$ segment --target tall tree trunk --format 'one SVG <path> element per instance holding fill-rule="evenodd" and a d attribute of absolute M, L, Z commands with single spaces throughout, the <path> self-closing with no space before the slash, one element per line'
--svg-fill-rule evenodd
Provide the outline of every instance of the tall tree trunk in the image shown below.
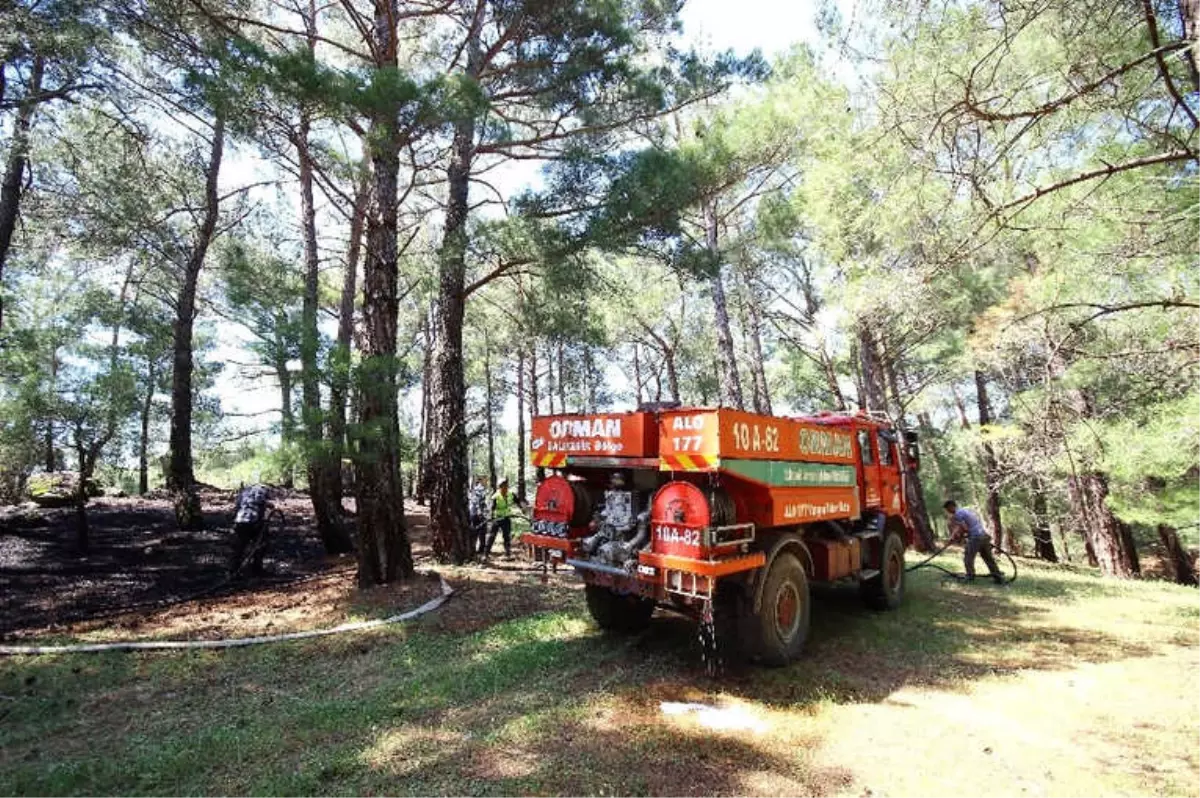
<path fill-rule="evenodd" d="M 170 427 L 170 457 L 167 478 L 168 489 L 172 492 L 177 523 L 182 530 L 198 530 L 204 526 L 199 500 L 195 490 L 191 439 L 193 402 L 193 333 L 196 310 L 196 295 L 199 277 L 209 247 L 214 237 L 219 214 L 218 184 L 224 145 L 225 116 L 221 109 L 215 113 L 209 160 L 205 176 L 204 216 L 184 268 L 182 284 L 176 303 L 176 319 L 174 325 L 171 422 Z"/>
<path fill-rule="evenodd" d="M 1164 549 L 1164 556 L 1170 571 L 1172 580 L 1178 584 L 1193 586 L 1198 584 L 1197 576 L 1191 558 L 1184 549 L 1174 528 L 1163 524 L 1159 524 L 1157 530 Z"/>
<path fill-rule="evenodd" d="M 88 500 L 87 483 L 91 476 L 92 468 L 88 466 L 88 459 L 85 447 L 81 442 L 81 432 L 76 430 L 76 449 L 78 465 L 78 478 L 75 495 L 76 537 L 76 547 L 78 555 L 85 555 L 89 553 L 90 547 L 90 531 L 86 508 Z"/>
<path fill-rule="evenodd" d="M 747 274 L 743 279 L 742 293 L 745 335 L 749 349 L 753 404 L 756 413 L 771 415 L 772 407 L 765 372 L 765 359 L 762 344 L 762 327 L 761 314 L 751 281 Z"/>
<path fill-rule="evenodd" d="M 1035 554 L 1038 558 L 1051 562 L 1059 562 L 1053 542 L 1045 487 L 1040 478 L 1035 477 L 1031 486 L 1032 501 L 1031 506 L 1033 521 L 1032 526 L 1035 548 Z"/>
<path fill-rule="evenodd" d="M 361 392 L 361 429 L 356 462 L 356 479 L 359 541 L 357 582 L 364 587 L 414 575 L 414 567 L 406 528 L 399 460 L 399 444 L 396 352 L 399 303 L 397 290 L 398 270 L 397 211 L 400 133 L 397 129 L 398 109 L 379 110 L 373 115 L 367 140 L 372 167 L 372 184 L 367 226 L 367 248 L 364 273 L 364 338 L 362 374 L 358 382 Z M 374 0 L 373 51 L 378 69 L 398 69 L 398 0 Z"/>
<path fill-rule="evenodd" d="M 567 413 L 566 388 L 566 374 L 564 354 L 564 344 L 561 338 L 557 344 L 557 359 L 558 381 L 558 388 L 560 404 L 560 412 Z"/>
<path fill-rule="evenodd" d="M 1073 507 L 1081 514 L 1085 540 L 1103 575 L 1124 578 L 1132 578 L 1140 573 L 1140 566 L 1130 527 L 1118 518 L 1107 505 L 1108 483 L 1106 475 L 1096 471 L 1090 471 L 1069 478 L 1068 491 Z"/>
<path fill-rule="evenodd" d="M 706 244 L 709 254 L 716 265 L 716 271 L 711 280 L 711 291 L 714 306 L 719 367 L 720 401 L 723 406 L 741 409 L 745 407 L 732 336 L 722 273 L 718 236 L 718 222 L 716 214 L 715 201 L 709 201 L 705 207 Z"/>
<path fill-rule="evenodd" d="M 548 343 L 546 354 L 546 372 L 547 376 L 546 395 L 547 406 L 549 414 L 556 414 L 554 401 L 556 392 L 555 373 L 555 359 L 550 345 Z M 559 412 L 565 412 L 565 408 L 559 410 Z"/>
<path fill-rule="evenodd" d="M 43 453 L 45 470 L 50 473 L 57 470 L 58 457 L 55 449 L 54 434 L 54 424 L 52 418 L 47 417 L 44 424 Z M 60 364 L 57 354 L 57 347 L 52 345 L 50 368 L 50 379 L 49 392 L 52 396 L 57 390 L 57 378 Z"/>
<path fill-rule="evenodd" d="M 433 339 L 431 331 L 432 319 L 432 311 L 426 317 L 421 327 L 424 344 L 422 359 L 422 395 L 417 464 L 416 491 L 416 500 L 424 506 L 428 500 L 430 481 L 430 447 L 432 394 L 433 384 Z"/>
<path fill-rule="evenodd" d="M 643 387 L 643 377 L 640 359 L 639 345 L 635 342 L 633 345 L 633 362 L 636 402 L 636 406 L 642 405 Z"/>
<path fill-rule="evenodd" d="M 351 353 L 353 342 L 355 303 L 357 288 L 357 276 L 368 193 L 370 188 L 370 174 L 365 164 L 360 170 L 351 217 L 345 270 L 340 299 L 337 338 L 331 361 L 330 390 L 329 439 L 337 466 L 330 474 L 329 492 L 340 504 L 345 491 L 342 475 L 342 464 L 347 453 L 347 405 L 351 373 Z"/>
<path fill-rule="evenodd" d="M 530 408 L 531 424 L 533 417 L 540 415 L 537 364 L 537 349 L 536 340 L 531 337 L 530 342 L 529 375 Z M 535 481 L 540 484 L 546 474 L 544 468 L 539 466 L 535 470 Z M 522 461 L 524 456 L 522 452 Z"/>
<path fill-rule="evenodd" d="M 294 142 L 299 170 L 301 226 L 305 267 L 300 348 L 302 408 L 301 415 L 305 438 L 304 454 L 309 491 L 318 533 L 327 554 L 336 555 L 351 551 L 354 547 L 342 523 L 342 508 L 340 494 L 334 496 L 331 491 L 332 472 L 340 467 L 340 462 L 334 461 L 324 438 L 324 422 L 320 394 L 318 309 L 320 267 L 317 236 L 313 169 L 309 146 L 310 122 L 309 109 L 302 107 Z M 315 0 L 310 0 L 309 14 L 305 17 L 310 53 L 315 49 Z"/>
<path fill-rule="evenodd" d="M 597 403 L 595 369 L 591 346 L 584 345 L 584 361 L 583 366 L 587 400 L 587 412 L 592 413 L 598 412 Z"/>
<path fill-rule="evenodd" d="M 974 374 L 976 388 L 985 481 L 987 492 L 986 513 L 996 541 L 1000 548 L 1017 553 L 1011 536 L 1006 537 L 1001 517 L 1000 474 L 994 450 L 987 436 L 988 432 L 987 428 L 992 422 L 992 413 L 988 395 L 986 377 L 981 370 L 975 369 Z"/>
<path fill-rule="evenodd" d="M 663 356 L 668 378 L 668 388 L 670 395 L 670 400 L 674 402 L 680 402 L 680 393 L 679 380 L 676 361 L 676 351 L 674 347 L 666 347 L 663 352 Z"/>
<path fill-rule="evenodd" d="M 907 434 L 908 428 L 903 409 L 905 405 L 900 394 L 897 363 L 890 357 L 884 357 L 876 338 L 868 333 L 865 337 L 860 336 L 860 348 L 864 353 L 864 384 L 874 384 L 882 380 L 886 383 L 886 391 L 890 392 L 894 408 L 893 416 L 896 429 L 902 439 Z M 908 519 L 916 533 L 920 548 L 925 551 L 932 551 L 935 545 L 934 532 L 927 505 L 925 501 L 922 480 L 918 465 L 903 458 L 904 473 L 902 482 L 908 509 Z M 883 397 L 885 410 L 887 395 Z M 872 373 L 865 372 L 868 365 Z"/>
<path fill-rule="evenodd" d="M 484 370 L 485 374 L 485 411 L 489 484 L 492 490 L 496 490 L 497 482 L 497 473 L 495 451 L 494 416 L 494 405 L 492 375 L 490 355 L 490 345 L 485 334 Z"/>
<path fill-rule="evenodd" d="M 858 324 L 858 351 L 862 376 L 864 409 L 871 411 L 887 412 L 887 405 L 884 384 L 883 366 L 877 342 L 867 322 L 861 320 Z"/>
<path fill-rule="evenodd" d="M 517 473 L 516 494 L 518 501 L 523 503 L 526 498 L 526 483 L 527 479 L 526 468 L 525 417 L 525 391 L 524 378 L 525 358 L 524 347 L 519 347 L 516 374 L 517 430 Z"/>
<path fill-rule="evenodd" d="M 138 446 L 139 481 L 138 486 L 139 496 L 148 493 L 148 454 L 150 423 L 157 377 L 155 369 L 156 363 L 151 357 L 148 361 L 148 372 L 145 396 L 140 409 L 140 434 Z"/>
<path fill-rule="evenodd" d="M 288 358 L 285 346 L 277 335 L 276 344 L 276 361 L 274 365 L 280 390 L 281 424 L 281 445 L 283 456 L 282 486 L 290 490 L 294 484 L 293 461 L 293 446 L 295 438 L 295 421 L 292 403 L 293 388 L 291 375 L 287 367 Z"/>
<path fill-rule="evenodd" d="M 0 278 L 2 278 L 19 214 L 19 209 L 28 158 L 33 117 L 41 93 L 45 65 L 43 56 L 35 55 L 31 65 L 29 85 L 23 100 L 19 103 L 9 144 L 9 152 L 0 189 Z M 3 328 L 3 305 L 0 303 L 0 328 Z"/>
<path fill-rule="evenodd" d="M 540 415 L 540 400 L 538 384 L 537 359 L 537 347 L 535 339 L 530 341 L 529 374 L 530 408 L 531 416 L 536 416 Z"/>
<path fill-rule="evenodd" d="M 1107 502 L 1109 492 L 1107 475 L 1076 461 L 1075 454 L 1071 451 L 1067 434 L 1060 421 L 1060 432 L 1072 471 L 1068 479 L 1068 495 L 1077 524 L 1082 532 L 1089 563 L 1098 566 L 1103 575 L 1121 578 L 1130 578 L 1140 573 L 1140 566 L 1131 528 L 1113 513 Z M 1077 388 L 1068 388 L 1065 393 L 1066 405 L 1074 414 L 1076 419 L 1085 421 L 1093 416 L 1093 404 L 1087 393 Z M 1050 365 L 1052 374 L 1057 377 L 1065 373 L 1066 365 L 1059 356 Z"/>
<path fill-rule="evenodd" d="M 439 260 L 430 432 L 430 468 L 432 483 L 430 522 L 434 554 L 440 560 L 463 564 L 473 555 L 463 500 L 467 493 L 467 449 L 463 347 L 463 323 L 465 311 L 465 280 L 470 179 L 474 155 L 476 124 L 475 118 L 461 118 L 455 123 L 447 174 L 447 198 L 443 239 Z M 477 78 L 481 57 L 480 39 L 485 3 L 478 3 L 467 38 L 467 76 Z"/>
<path fill-rule="evenodd" d="M 951 384 L 951 392 L 959 418 L 960 427 L 965 430 L 972 428 L 967 413 L 966 406 L 958 390 L 957 386 Z"/>
<path fill-rule="evenodd" d="M 1192 92 L 1200 92 L 1200 71 L 1197 67 L 1197 31 L 1200 27 L 1200 0 L 1178 0 L 1177 9 L 1183 41 L 1191 42 L 1191 46 L 1184 50 L 1183 58 L 1187 67 Z"/>
<path fill-rule="evenodd" d="M 839 410 L 846 411 L 848 406 L 838 380 L 835 364 L 828 352 L 828 347 L 824 335 L 817 331 L 817 356 L 823 372 L 829 392 Z M 815 329 L 819 327 L 817 317 L 821 309 L 821 299 L 814 284 L 812 273 L 807 261 L 801 260 L 802 276 L 800 281 L 805 303 L 805 309 L 808 323 Z"/>

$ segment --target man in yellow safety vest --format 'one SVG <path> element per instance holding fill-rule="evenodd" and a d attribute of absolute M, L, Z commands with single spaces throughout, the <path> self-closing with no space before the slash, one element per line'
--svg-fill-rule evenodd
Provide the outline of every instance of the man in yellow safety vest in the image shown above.
<path fill-rule="evenodd" d="M 505 557 L 511 557 L 511 521 L 517 501 L 516 497 L 509 492 L 508 478 L 503 478 L 499 481 L 497 490 L 492 497 L 492 526 L 482 552 L 484 557 L 489 557 L 498 531 L 502 533 L 505 553 Z"/>

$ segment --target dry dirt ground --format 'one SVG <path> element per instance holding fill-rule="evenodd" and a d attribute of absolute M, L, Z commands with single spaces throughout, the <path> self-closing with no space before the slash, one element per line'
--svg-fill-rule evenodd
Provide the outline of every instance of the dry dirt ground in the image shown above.
<path fill-rule="evenodd" d="M 0 661 L 0 794 L 254 794 L 1021 795 L 1200 795 L 1200 593 L 1169 584 L 1107 582 L 1088 572 L 1021 561 L 1021 577 L 1009 588 L 952 583 L 929 571 L 912 573 L 904 606 L 892 613 L 865 612 L 853 591 L 822 591 L 814 597 L 812 633 L 802 660 L 784 669 L 730 668 L 714 679 L 705 673 L 695 645 L 695 627 L 685 619 L 660 611 L 647 632 L 627 639 L 602 635 L 588 621 L 576 580 L 564 572 L 543 582 L 525 561 L 496 559 L 492 565 L 438 568 L 458 592 L 443 608 L 413 624 L 319 640 L 225 652 L 45 657 Z M 197 638 L 328 626 L 417 606 L 437 590 L 432 580 L 359 594 L 348 565 L 316 557 L 273 561 L 276 572 L 313 574 L 314 578 L 286 585 L 246 584 L 236 593 L 43 631 L 38 639 Z M 433 568 L 421 507 L 409 506 L 418 569 Z M 293 548 L 312 545 L 298 520 Z"/>

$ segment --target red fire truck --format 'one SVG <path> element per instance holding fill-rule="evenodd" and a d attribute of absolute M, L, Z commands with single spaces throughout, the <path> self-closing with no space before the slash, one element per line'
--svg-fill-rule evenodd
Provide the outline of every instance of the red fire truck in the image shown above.
<path fill-rule="evenodd" d="M 783 418 L 728 409 L 674 407 L 615 414 L 559 415 L 534 418 L 532 429 L 532 462 L 547 474 L 536 491 L 531 532 L 522 539 L 534 559 L 545 567 L 572 566 L 584 579 L 588 607 L 596 622 L 606 630 L 627 631 L 645 627 L 657 605 L 669 606 L 715 626 L 720 637 L 734 641 L 741 653 L 766 664 L 782 665 L 800 654 L 809 628 L 811 583 L 856 582 L 868 606 L 883 609 L 898 607 L 904 591 L 904 552 L 913 535 L 905 495 L 905 470 L 917 468 L 916 438 L 902 440 L 887 421 L 858 412 Z"/>

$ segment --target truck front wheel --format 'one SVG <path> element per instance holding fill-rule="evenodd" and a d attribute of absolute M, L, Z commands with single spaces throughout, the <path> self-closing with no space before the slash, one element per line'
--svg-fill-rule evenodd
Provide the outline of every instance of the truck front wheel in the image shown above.
<path fill-rule="evenodd" d="M 892 532 L 885 538 L 878 575 L 860 582 L 860 592 L 865 603 L 870 607 L 877 610 L 887 610 L 896 609 L 901 603 L 904 590 L 905 573 L 904 542 L 898 534 Z"/>
<path fill-rule="evenodd" d="M 764 583 L 760 609 L 750 625 L 756 657 L 764 664 L 770 666 L 783 666 L 798 657 L 806 640 L 810 623 L 810 599 L 806 573 L 799 559 L 790 552 L 785 551 L 777 555 L 771 564 Z"/>
<path fill-rule="evenodd" d="M 655 608 L 655 601 L 637 596 L 617 593 L 606 587 L 589 584 L 585 584 L 585 595 L 588 608 L 592 616 L 600 628 L 607 631 L 628 633 L 642 630 L 647 626 Z"/>

